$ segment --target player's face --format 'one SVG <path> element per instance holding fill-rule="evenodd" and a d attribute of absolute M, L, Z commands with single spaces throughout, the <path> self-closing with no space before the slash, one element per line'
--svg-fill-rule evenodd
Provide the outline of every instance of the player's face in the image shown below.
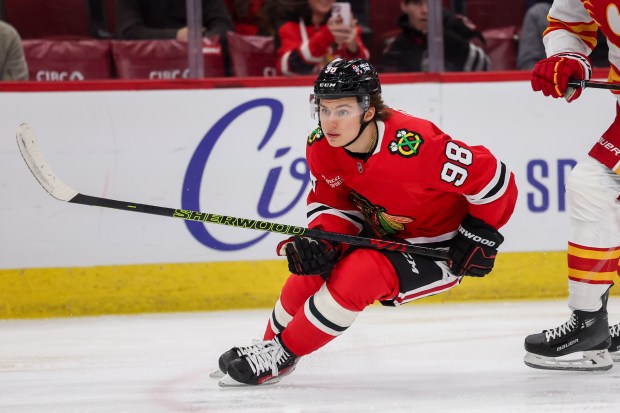
<path fill-rule="evenodd" d="M 357 135 L 360 129 L 363 112 L 355 97 L 348 97 L 337 99 L 321 99 L 319 106 L 319 117 L 321 124 L 321 128 L 329 144 L 333 147 L 339 147 L 344 146 L 351 142 Z"/>
<path fill-rule="evenodd" d="M 428 0 L 411 0 L 407 1 L 401 1 L 401 8 L 404 13 L 407 14 L 409 23 L 412 27 L 424 33 L 428 32 Z"/>

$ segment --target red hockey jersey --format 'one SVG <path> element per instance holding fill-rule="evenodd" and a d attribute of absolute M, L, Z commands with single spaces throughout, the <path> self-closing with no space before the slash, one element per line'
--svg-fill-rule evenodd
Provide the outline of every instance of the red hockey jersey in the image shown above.
<path fill-rule="evenodd" d="M 370 226 L 376 236 L 397 237 L 415 244 L 434 244 L 438 246 L 453 238 L 461 221 L 469 213 L 498 229 L 505 224 L 514 210 L 517 192 L 513 174 L 483 146 L 471 146 L 451 138 L 431 122 L 395 110 L 386 121 L 378 121 L 378 142 L 374 152 L 363 159 L 355 158 L 343 148 L 331 147 L 318 127 L 308 138 L 306 155 L 312 176 L 313 187 L 308 196 L 308 216 L 310 228 L 357 235 L 365 225 Z"/>

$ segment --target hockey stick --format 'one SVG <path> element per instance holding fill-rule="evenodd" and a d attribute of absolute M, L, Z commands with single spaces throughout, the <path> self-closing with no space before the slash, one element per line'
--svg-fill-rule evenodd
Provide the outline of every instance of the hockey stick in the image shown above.
<path fill-rule="evenodd" d="M 606 89 L 611 90 L 620 91 L 620 84 L 617 84 L 600 81 L 582 80 L 574 80 L 570 79 L 568 83 L 569 87 L 585 89 L 586 88 L 591 88 Z"/>
<path fill-rule="evenodd" d="M 615 84 L 601 81 L 579 80 L 570 79 L 568 82 L 568 86 L 564 94 L 564 98 L 569 102 L 572 97 L 577 89 L 593 88 L 613 90 L 616 91 L 620 91 L 620 84 Z"/>
<path fill-rule="evenodd" d="M 39 146 L 35 131 L 28 123 L 22 123 L 17 130 L 17 143 L 23 158 L 36 179 L 50 195 L 59 200 L 71 203 L 94 206 L 179 218 L 185 220 L 226 225 L 234 227 L 246 228 L 289 235 L 301 236 L 338 242 L 381 250 L 405 252 L 438 260 L 448 260 L 448 251 L 441 250 L 397 242 L 323 231 L 290 225 L 195 211 L 169 208 L 116 200 L 81 194 L 67 185 L 57 177 L 45 159 Z"/>

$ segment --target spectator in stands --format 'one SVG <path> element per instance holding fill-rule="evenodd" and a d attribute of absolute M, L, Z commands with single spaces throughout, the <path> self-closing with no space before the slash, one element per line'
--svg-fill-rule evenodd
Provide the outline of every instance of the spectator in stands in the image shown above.
<path fill-rule="evenodd" d="M 543 34 L 548 26 L 547 16 L 551 7 L 552 1 L 548 0 L 534 0 L 532 5 L 526 10 L 520 36 L 519 43 L 517 61 L 517 69 L 522 70 L 532 70 L 536 63 L 541 60 L 546 58 L 545 47 L 543 43 Z M 593 50 L 589 56 L 593 67 L 608 67 L 608 51 L 607 40 L 599 30 L 597 40 L 597 45 Z"/>
<path fill-rule="evenodd" d="M 185 0 L 116 0 L 116 23 L 118 36 L 122 39 L 175 39 L 187 42 L 188 35 Z M 207 36 L 217 34 L 223 35 L 228 31 L 233 30 L 233 23 L 223 0 L 202 0 L 203 26 L 203 34 Z"/>
<path fill-rule="evenodd" d="M 524 18 L 519 41 L 517 60 L 517 69 L 522 70 L 531 70 L 537 62 L 546 57 L 543 41 L 543 33 L 548 25 L 547 16 L 551 6 L 552 1 L 544 0 L 532 4 L 526 11 Z"/>
<path fill-rule="evenodd" d="M 0 20 L 0 81 L 24 80 L 28 80 L 28 69 L 20 36 L 12 26 Z"/>
<path fill-rule="evenodd" d="M 280 2 L 284 8 L 278 14 L 282 17 L 277 30 L 275 41 L 277 56 L 277 69 L 280 74 L 289 75 L 306 75 L 316 73 L 329 61 L 337 57 L 348 59 L 359 58 L 368 59 L 370 55 L 361 38 L 361 30 L 356 20 L 352 19 L 351 25 L 347 25 L 335 16 L 331 16 L 331 8 L 335 0 L 308 0 L 293 2 Z"/>
<path fill-rule="evenodd" d="M 428 46 L 427 42 L 428 26 L 428 0 L 401 0 L 401 10 L 405 13 L 398 18 L 397 23 L 401 31 L 389 45 L 383 53 L 380 64 L 381 70 L 385 72 L 413 72 L 428 71 Z M 456 15 L 447 10 L 443 11 L 443 21 L 444 65 L 446 71 L 484 71 L 490 69 L 490 60 L 482 47 L 485 43 L 482 35 L 469 20 L 462 16 Z"/>

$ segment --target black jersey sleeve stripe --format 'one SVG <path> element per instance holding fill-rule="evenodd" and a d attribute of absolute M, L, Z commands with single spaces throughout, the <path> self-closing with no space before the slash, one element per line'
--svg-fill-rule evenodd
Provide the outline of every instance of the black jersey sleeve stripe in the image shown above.
<path fill-rule="evenodd" d="M 494 196 L 495 195 L 505 186 L 506 182 L 507 169 L 505 164 L 502 162 L 500 162 L 501 165 L 501 169 L 499 178 L 497 181 L 495 186 L 481 198 L 483 199 L 487 199 Z"/>

